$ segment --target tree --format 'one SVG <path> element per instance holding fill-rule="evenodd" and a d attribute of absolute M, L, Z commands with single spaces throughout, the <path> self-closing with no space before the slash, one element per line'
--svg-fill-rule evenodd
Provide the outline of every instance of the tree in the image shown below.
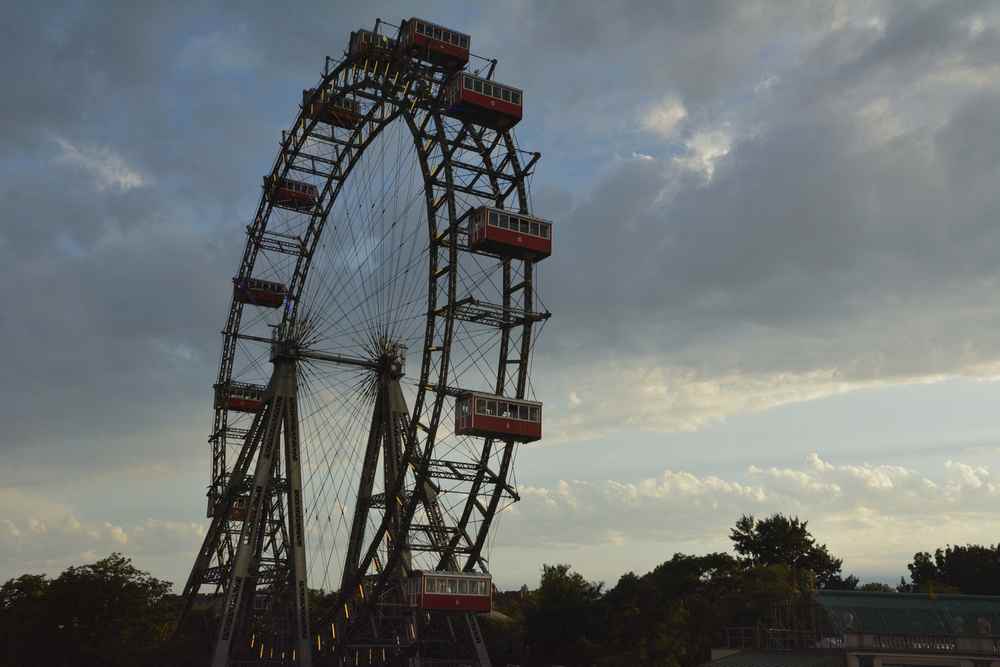
<path fill-rule="evenodd" d="M 912 562 L 907 565 L 914 589 L 924 591 L 949 592 L 960 592 L 966 594 L 979 594 L 996 595 L 1000 594 L 1000 543 L 996 546 L 988 546 L 968 544 L 964 546 L 948 546 L 943 550 L 938 548 L 933 556 L 927 552 L 919 552 L 914 555 Z"/>
<path fill-rule="evenodd" d="M 39 647 L 44 656 L 48 629 L 43 621 L 47 593 L 51 582 L 43 575 L 34 575 L 26 574 L 0 585 L 0 665 L 18 665 L 25 656 L 38 655 L 38 651 L 30 652 L 33 646 Z"/>
<path fill-rule="evenodd" d="M 907 565 L 910 575 L 913 588 L 919 590 L 920 586 L 926 586 L 940 578 L 940 574 L 933 557 L 929 552 L 919 552 L 914 554 L 913 561 Z"/>
<path fill-rule="evenodd" d="M 569 564 L 544 565 L 540 585 L 534 593 L 525 613 L 526 629 L 526 642 L 533 659 L 586 665 L 597 651 L 592 639 L 598 634 L 600 610 L 596 603 L 601 599 L 603 584 L 587 581 L 580 573 L 572 572 Z"/>
<path fill-rule="evenodd" d="M 807 570 L 813 574 L 818 588 L 852 589 L 857 586 L 858 580 L 852 576 L 841 578 L 842 560 L 831 556 L 825 544 L 817 544 L 808 529 L 808 522 L 777 513 L 763 520 L 757 520 L 751 515 L 744 515 L 737 522 L 730 535 L 736 551 L 746 566 L 764 566 L 785 565 L 797 571 Z"/>
<path fill-rule="evenodd" d="M 172 615 L 163 600 L 172 585 L 135 568 L 127 557 L 116 553 L 90 565 L 69 568 L 51 582 L 41 575 L 26 575 L 6 582 L 0 589 L 0 626 L 6 628 L 17 627 L 24 632 L 7 633 L 5 651 L 6 665 L 36 664 L 81 667 L 108 667 L 151 664 L 158 658 L 153 653 L 168 637 L 172 628 Z"/>
<path fill-rule="evenodd" d="M 866 592 L 874 592 L 885 593 L 896 592 L 896 589 L 882 582 L 869 582 L 862 585 L 858 590 Z"/>
<path fill-rule="evenodd" d="M 0 588 L 0 612 L 31 603 L 40 601 L 45 595 L 51 582 L 45 575 L 35 575 L 25 574 L 4 583 Z"/>
<path fill-rule="evenodd" d="M 740 603 L 733 594 L 742 588 L 742 567 L 731 555 L 724 553 L 693 556 L 678 553 L 642 577 L 629 572 L 602 598 L 607 636 L 603 642 L 606 654 L 599 665 L 664 665 L 680 667 L 693 667 L 706 661 L 723 625 Z"/>
<path fill-rule="evenodd" d="M 846 577 L 841 577 L 838 573 L 830 577 L 821 588 L 832 590 L 858 590 L 860 580 L 853 574 Z"/>

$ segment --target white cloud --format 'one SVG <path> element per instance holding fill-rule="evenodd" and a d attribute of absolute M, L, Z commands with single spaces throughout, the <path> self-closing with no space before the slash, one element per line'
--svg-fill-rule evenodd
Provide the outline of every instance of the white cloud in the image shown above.
<path fill-rule="evenodd" d="M 859 391 L 906 385 L 932 385 L 961 378 L 993 383 L 1000 378 L 1000 365 L 991 362 L 970 364 L 950 373 L 923 373 L 862 376 L 853 369 L 827 368 L 796 372 L 702 369 L 687 366 L 671 365 L 668 357 L 650 356 L 625 360 L 618 357 L 605 360 L 592 360 L 588 366 L 569 369 L 546 368 L 547 395 L 567 397 L 562 401 L 552 401 L 547 404 L 543 445 L 550 446 L 601 438 L 629 431 L 668 433 L 695 432 L 737 416 L 763 412 L 779 407 L 823 399 Z M 889 483 L 886 477 L 871 476 L 868 481 L 872 486 Z M 822 469 L 824 462 L 815 459 L 811 464 Z M 873 475 L 868 471 L 857 470 L 857 475 Z"/>
<path fill-rule="evenodd" d="M 904 125 L 903 120 L 895 111 L 891 100 L 883 96 L 873 100 L 857 111 L 859 117 L 861 133 L 864 139 L 864 147 L 869 148 L 873 145 L 886 143 L 902 136 L 908 130 Z"/>
<path fill-rule="evenodd" d="M 597 438 L 627 428 L 661 432 L 694 431 L 733 415 L 757 412 L 784 405 L 826 397 L 881 384 L 877 381 L 860 382 L 843 380 L 835 369 L 825 369 L 801 373 L 732 373 L 707 376 L 693 369 L 659 365 L 654 359 L 645 361 L 596 363 L 587 369 L 575 369 L 571 378 L 567 378 L 576 388 L 568 393 L 568 410 L 551 409 L 546 419 L 545 445 Z M 601 400 L 586 400 L 591 396 L 599 396 Z"/>
<path fill-rule="evenodd" d="M 680 123 L 689 115 L 682 102 L 674 97 L 668 97 L 642 114 L 641 123 L 643 128 L 656 134 L 665 139 L 671 138 Z"/>
<path fill-rule="evenodd" d="M 577 480 L 561 480 L 552 488 L 528 486 L 520 489 L 522 502 L 511 507 L 499 538 L 506 545 L 539 547 L 552 546 L 583 546 L 608 543 L 620 545 L 637 540 L 670 538 L 680 540 L 701 539 L 704 526 L 717 523 L 714 517 L 722 517 L 723 522 L 743 508 L 760 507 L 768 498 L 762 487 L 724 479 L 710 475 L 702 477 L 685 471 L 666 470 L 659 477 L 628 481 L 608 480 L 593 482 Z"/>
<path fill-rule="evenodd" d="M 100 191 L 112 189 L 124 192 L 147 184 L 148 178 L 131 166 L 117 153 L 106 147 L 77 145 L 64 138 L 56 136 L 54 140 L 61 152 L 55 158 L 56 162 L 77 166 L 89 174 L 94 178 L 96 188 Z"/>
<path fill-rule="evenodd" d="M 139 568 L 152 569 L 146 563 L 169 562 L 174 566 L 177 560 L 192 558 L 204 533 L 204 526 L 199 522 L 168 521 L 156 519 L 147 519 L 135 525 L 125 526 L 106 521 L 81 521 L 71 507 L 52 502 L 41 496 L 10 488 L 0 488 L 0 526 L 0 581 L 27 572 L 40 572 L 56 575 L 66 567 L 101 558 L 115 551 L 122 552 L 137 559 Z"/>
<path fill-rule="evenodd" d="M 766 92 L 772 88 L 780 82 L 780 78 L 776 75 L 772 74 L 763 79 L 754 86 L 754 94 L 760 94 Z"/>
<path fill-rule="evenodd" d="M 551 488 L 535 487 L 522 488 L 522 501 L 509 510 L 497 540 L 507 548 L 530 548 L 547 552 L 541 557 L 560 562 L 571 561 L 577 550 L 609 545 L 632 549 L 634 566 L 638 559 L 646 559 L 650 568 L 677 550 L 699 553 L 728 548 L 728 533 L 737 518 L 746 512 L 761 517 L 777 511 L 806 519 L 814 536 L 845 560 L 845 569 L 869 576 L 897 576 L 905 574 L 905 565 L 917 550 L 932 550 L 947 543 L 984 542 L 1000 514 L 996 508 L 1000 491 L 987 468 L 952 462 L 937 481 L 905 466 L 860 463 L 832 464 L 813 452 L 799 467 L 748 468 L 745 479 L 696 474 L 681 470 L 666 470 L 656 477 L 628 481 L 612 480 L 595 481 L 563 480 Z M 612 570 L 593 574 L 610 579 L 621 572 Z"/>
<path fill-rule="evenodd" d="M 962 463 L 949 460 L 945 463 L 946 469 L 953 472 L 953 480 L 958 480 L 953 482 L 951 489 L 953 492 L 956 488 L 959 490 L 964 487 L 977 490 L 981 489 L 990 494 L 995 494 L 998 490 L 989 480 L 990 473 L 987 469 L 981 466 L 972 466 Z"/>
<path fill-rule="evenodd" d="M 713 176 L 717 160 L 729 154 L 732 144 L 732 138 L 727 131 L 719 129 L 698 131 L 685 142 L 686 152 L 674 158 L 675 163 L 689 170 L 701 173 L 709 180 Z"/>

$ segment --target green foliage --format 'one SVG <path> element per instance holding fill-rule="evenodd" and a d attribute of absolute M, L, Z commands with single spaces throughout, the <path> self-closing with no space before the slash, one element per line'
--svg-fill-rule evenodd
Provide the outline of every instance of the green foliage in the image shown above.
<path fill-rule="evenodd" d="M 996 546 L 970 545 L 962 546 L 948 546 L 944 549 L 937 549 L 933 556 L 927 552 L 917 552 L 908 567 L 912 584 L 911 590 L 943 593 L 950 592 L 958 592 L 968 594 L 1000 595 L 1000 543 Z"/>
<path fill-rule="evenodd" d="M 887 593 L 896 592 L 896 589 L 884 583 L 878 582 L 869 582 L 861 586 L 858 590 L 866 592 L 874 592 Z"/>
<path fill-rule="evenodd" d="M 599 633 L 600 610 L 597 603 L 601 598 L 603 584 L 587 581 L 581 574 L 571 571 L 570 565 L 560 564 L 556 565 L 543 565 L 540 586 L 529 598 L 529 603 L 525 609 L 526 641 L 528 652 L 533 658 L 573 664 L 581 664 L 593 659 L 596 649 L 591 639 Z"/>
<path fill-rule="evenodd" d="M 513 653 L 523 665 L 590 664 L 606 667 L 643 666 L 694 667 L 707 661 L 711 648 L 721 641 L 724 628 L 730 625 L 753 625 L 766 620 L 776 604 L 799 600 L 814 588 L 814 578 L 810 570 L 798 570 L 785 564 L 751 564 L 723 552 L 699 556 L 676 554 L 647 574 L 625 573 L 608 592 L 565 565 L 544 565 L 539 588 L 525 596 L 500 596 L 498 604 L 517 626 L 522 624 L 527 650 Z"/>
<path fill-rule="evenodd" d="M 808 530 L 808 522 L 777 513 L 763 520 L 757 520 L 751 515 L 742 516 L 730 534 L 735 550 L 748 566 L 762 566 L 785 565 L 799 571 L 808 571 L 812 573 L 818 588 L 855 589 L 859 581 L 853 576 L 841 578 L 842 560 L 832 556 L 825 545 L 817 543 Z"/>
<path fill-rule="evenodd" d="M 25 655 L 24 648 L 39 645 L 43 646 L 47 640 L 48 625 L 45 619 L 46 603 L 46 596 L 51 583 L 46 576 L 26 574 L 6 582 L 0 588 L 0 665 L 29 664 L 20 662 Z"/>
<path fill-rule="evenodd" d="M 69 568 L 52 581 L 41 575 L 26 575 L 6 582 L 0 589 L 0 627 L 16 630 L 4 633 L 2 658 L 5 665 L 71 665 L 78 667 L 152 664 L 152 648 L 166 640 L 172 629 L 172 614 L 164 602 L 171 585 L 135 568 L 128 558 L 116 553 L 93 564 Z"/>
<path fill-rule="evenodd" d="M 738 562 L 726 553 L 717 553 L 699 557 L 677 554 L 641 578 L 632 573 L 624 575 L 604 599 L 608 621 L 608 634 L 605 644 L 608 655 L 603 664 L 613 665 L 696 665 L 703 661 L 717 633 L 718 616 L 730 614 L 736 601 L 732 595 L 742 576 Z"/>
<path fill-rule="evenodd" d="M 320 618 L 325 618 L 331 615 L 336 604 L 339 594 L 338 590 L 331 591 L 308 589 L 309 601 L 310 617 L 313 621 Z M 313 628 L 312 631 L 317 632 L 319 628 Z"/>
<path fill-rule="evenodd" d="M 698 556 L 677 553 L 646 574 L 625 573 L 609 591 L 564 564 L 543 565 L 538 588 L 495 595 L 495 612 L 480 623 L 495 662 L 537 667 L 554 664 L 611 667 L 697 667 L 709 659 L 710 649 L 721 644 L 727 626 L 755 627 L 772 622 L 776 608 L 791 609 L 806 604 L 815 588 L 858 588 L 857 578 L 841 576 L 841 561 L 813 538 L 805 521 L 777 514 L 762 520 L 742 516 L 730 534 L 738 557 L 722 552 Z M 2 584 L 0 597 L 0 666 L 51 665 L 58 667 L 100 667 L 170 665 L 185 667 L 203 664 L 215 633 L 211 604 L 195 605 L 181 642 L 169 641 L 180 600 L 168 594 L 171 585 L 135 568 L 127 558 L 114 554 L 93 564 L 69 568 L 54 580 L 41 575 L 24 575 Z M 917 554 L 909 567 L 915 584 L 937 590 L 982 578 L 979 592 L 998 581 L 998 549 L 968 546 Z M 336 594 L 310 590 L 310 603 L 316 619 L 336 601 Z M 861 590 L 890 591 L 884 584 L 866 584 Z"/>
<path fill-rule="evenodd" d="M 511 661 L 527 666 L 558 664 L 598 665 L 602 667 L 637 666 L 697 667 L 709 658 L 711 648 L 721 643 L 726 626 L 752 626 L 768 622 L 776 606 L 808 604 L 808 597 L 818 586 L 857 588 L 857 578 L 841 576 L 841 560 L 831 556 L 825 546 L 816 544 L 805 522 L 777 514 L 762 521 L 742 516 L 731 534 L 739 559 L 723 552 L 699 556 L 677 554 L 646 574 L 625 573 L 608 592 L 565 565 L 544 565 L 539 588 L 531 593 L 498 595 L 497 606 L 512 622 L 504 631 L 509 638 L 524 636 L 524 651 L 506 650 Z"/>

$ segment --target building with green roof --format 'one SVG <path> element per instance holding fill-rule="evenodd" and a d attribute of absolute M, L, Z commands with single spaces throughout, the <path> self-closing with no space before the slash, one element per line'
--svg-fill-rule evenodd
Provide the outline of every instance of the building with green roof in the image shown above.
<path fill-rule="evenodd" d="M 861 592 L 857 591 L 818 591 L 806 600 L 777 606 L 768 622 L 751 627 L 727 628 L 724 646 L 713 651 L 712 667 L 1000 667 L 1000 597 L 988 596 Z"/>

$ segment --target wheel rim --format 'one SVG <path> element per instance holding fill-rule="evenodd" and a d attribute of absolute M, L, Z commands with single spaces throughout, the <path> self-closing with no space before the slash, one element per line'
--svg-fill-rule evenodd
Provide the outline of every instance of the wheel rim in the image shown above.
<path fill-rule="evenodd" d="M 405 384 L 411 417 L 410 488 L 426 479 L 435 480 L 451 501 L 443 509 L 453 528 L 446 547 L 426 550 L 415 565 L 423 569 L 488 570 L 482 554 L 493 518 L 516 493 L 507 480 L 515 452 L 515 444 L 453 435 L 454 386 L 523 398 L 528 394 L 533 321 L 515 324 L 516 312 L 533 313 L 534 299 L 532 263 L 463 252 L 463 215 L 471 206 L 484 204 L 529 212 L 520 155 L 513 136 L 447 119 L 414 88 L 415 77 L 388 67 L 381 74 L 345 61 L 326 74 L 316 88 L 362 99 L 365 120 L 355 131 L 325 126 L 301 112 L 284 138 L 270 176 L 312 182 L 321 194 L 318 210 L 309 215 L 281 210 L 262 194 L 236 279 L 265 278 L 289 285 L 289 299 L 280 315 L 232 300 L 217 383 L 263 382 L 267 373 L 268 340 L 274 330 L 286 337 L 296 326 L 314 349 L 366 355 L 383 338 L 418 347 L 420 372 Z M 339 585 L 338 548 L 351 507 L 360 434 L 367 431 L 362 373 L 325 372 L 304 364 L 301 414 L 311 587 L 331 590 Z M 227 479 L 227 448 L 239 443 L 250 417 L 217 408 L 213 428 L 213 492 L 221 494 Z M 370 518 L 365 572 L 375 573 L 400 555 L 383 541 L 386 518 Z M 499 307 L 499 325 L 483 327 L 473 310 L 487 311 L 485 304 Z M 404 510 L 407 532 L 422 519 L 415 493 Z M 388 184 L 385 180 L 386 149 L 396 150 Z M 378 227 L 378 232 L 358 240 L 361 227 Z M 426 268 L 424 292 L 419 289 L 418 268 Z M 381 189 L 370 184 L 374 172 L 382 173 Z M 466 463 L 461 474 L 441 462 Z M 378 208 L 392 189 L 392 205 Z M 411 152 L 403 156 L 400 148 L 408 139 Z M 427 235 L 413 234 L 421 221 Z M 317 140 L 324 131 L 333 142 Z M 220 556 L 233 545 L 219 545 Z M 411 347 L 409 364 L 418 359 Z M 398 187 L 402 176 L 411 185 Z"/>

